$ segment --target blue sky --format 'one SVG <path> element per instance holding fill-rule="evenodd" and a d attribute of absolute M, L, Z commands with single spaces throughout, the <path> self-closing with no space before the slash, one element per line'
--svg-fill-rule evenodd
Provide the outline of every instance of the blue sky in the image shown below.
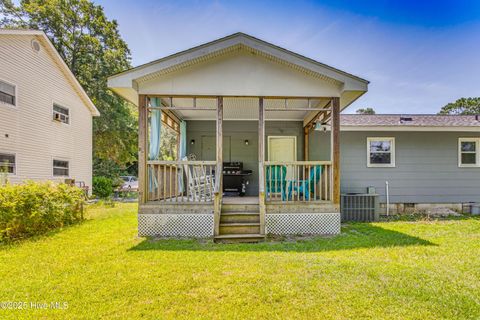
<path fill-rule="evenodd" d="M 118 20 L 121 34 L 128 44 L 132 52 L 133 64 L 137 65 L 237 32 L 241 31 L 335 67 L 362 77 L 370 81 L 369 92 L 348 108 L 346 112 L 352 113 L 359 107 L 372 107 L 379 113 L 435 113 L 444 105 L 461 97 L 480 96 L 480 1 L 407 1 L 384 1 L 337 0 L 285 2 L 281 1 L 195 1 L 99 0 L 109 18 Z"/>

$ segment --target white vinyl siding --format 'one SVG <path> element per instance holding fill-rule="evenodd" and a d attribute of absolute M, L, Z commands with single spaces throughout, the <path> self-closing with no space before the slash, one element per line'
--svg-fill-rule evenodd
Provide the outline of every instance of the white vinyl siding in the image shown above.
<path fill-rule="evenodd" d="M 17 95 L 16 103 L 17 107 L 2 107 L 8 105 L 0 103 L 0 152 L 16 154 L 16 174 L 10 177 L 9 181 L 14 184 L 29 180 L 42 181 L 46 180 L 63 181 L 63 177 L 53 177 L 52 158 L 69 160 L 69 177 L 79 182 L 83 181 L 91 190 L 92 168 L 92 116 L 91 112 L 57 63 L 45 48 L 42 39 L 36 38 L 43 47 L 38 53 L 31 48 L 31 42 L 34 36 L 0 35 L 1 48 L 0 53 L 0 79 L 16 85 Z M 70 124 L 66 125 L 52 120 L 53 103 L 69 108 Z"/>
<path fill-rule="evenodd" d="M 0 172 L 5 172 L 9 174 L 16 174 L 16 155 L 14 154 L 4 153 L 0 152 Z"/>
<path fill-rule="evenodd" d="M 459 167 L 480 167 L 480 138 L 459 138 L 458 149 L 458 163 Z"/>
<path fill-rule="evenodd" d="M 6 82 L 2 80 L 0 80 L 0 103 L 8 104 L 9 105 L 16 106 L 16 86 L 12 84 Z"/>
<path fill-rule="evenodd" d="M 367 167 L 395 167 L 395 139 L 391 137 L 367 137 Z"/>

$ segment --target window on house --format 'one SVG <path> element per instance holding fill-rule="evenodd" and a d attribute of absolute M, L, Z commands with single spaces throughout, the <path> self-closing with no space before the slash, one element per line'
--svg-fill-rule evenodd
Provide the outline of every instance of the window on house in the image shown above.
<path fill-rule="evenodd" d="M 0 173 L 5 173 L 15 174 L 16 170 L 16 158 L 14 154 L 12 154 L 0 153 Z"/>
<path fill-rule="evenodd" d="M 459 138 L 459 154 L 458 158 L 460 167 L 473 167 L 480 166 L 480 138 Z"/>
<path fill-rule="evenodd" d="M 16 93 L 15 86 L 10 84 L 3 81 L 0 81 L 0 102 L 1 102 L 12 105 L 16 105 Z"/>
<path fill-rule="evenodd" d="M 54 158 L 53 163 L 53 175 L 56 176 L 69 176 L 69 163 L 68 161 L 60 160 L 55 160 Z"/>
<path fill-rule="evenodd" d="M 54 104 L 53 107 L 53 120 L 65 123 L 65 124 L 69 124 L 69 109 L 63 107 L 56 104 Z"/>
<path fill-rule="evenodd" d="M 368 167 L 395 167 L 395 138 L 367 138 L 367 163 Z"/>

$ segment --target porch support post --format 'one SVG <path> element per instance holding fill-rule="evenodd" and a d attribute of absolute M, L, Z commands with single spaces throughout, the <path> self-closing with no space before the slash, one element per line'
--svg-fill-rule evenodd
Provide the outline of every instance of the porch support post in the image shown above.
<path fill-rule="evenodd" d="M 339 97 L 333 97 L 332 100 L 331 125 L 331 158 L 333 170 L 332 177 L 332 200 L 333 204 L 338 205 L 340 204 L 340 102 Z"/>
<path fill-rule="evenodd" d="M 139 193 L 138 200 L 140 205 L 146 202 L 148 193 L 147 186 L 147 176 L 148 172 L 147 167 L 147 159 L 146 155 L 147 149 L 147 95 L 139 95 L 139 99 L 138 108 L 139 116 L 138 139 L 138 155 Z"/>
<path fill-rule="evenodd" d="M 307 126 L 305 127 L 304 128 L 304 161 L 309 161 L 309 136 L 310 128 L 311 127 Z"/>
<path fill-rule="evenodd" d="M 259 173 L 259 198 L 260 230 L 260 234 L 265 235 L 265 216 L 266 212 L 265 201 L 265 175 L 264 171 L 265 153 L 265 148 L 264 144 L 265 140 L 265 125 L 264 112 L 265 114 L 264 105 L 264 100 L 261 96 L 259 99 L 259 110 L 258 133 L 258 145 Z"/>
<path fill-rule="evenodd" d="M 222 197 L 223 164 L 223 97 L 217 97 L 217 106 L 216 129 L 216 166 L 214 196 L 214 235 L 217 236 L 219 235 L 220 220 L 221 213 Z"/>

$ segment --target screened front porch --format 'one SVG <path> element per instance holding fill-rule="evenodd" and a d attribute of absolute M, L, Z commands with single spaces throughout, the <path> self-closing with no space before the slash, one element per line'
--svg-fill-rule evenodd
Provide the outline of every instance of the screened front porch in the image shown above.
<path fill-rule="evenodd" d="M 231 201 L 241 202 L 241 196 L 258 197 L 258 203 L 273 204 L 334 204 L 333 167 L 331 146 L 314 145 L 316 149 L 324 147 L 323 157 L 319 157 L 317 152 L 311 152 L 310 146 L 316 142 L 311 136 L 316 124 L 322 130 L 317 134 L 332 135 L 331 118 L 336 98 L 313 98 L 209 97 L 177 97 L 145 96 L 144 141 L 147 153 L 143 201 L 149 204 L 214 204 L 215 198 L 222 203 L 224 199 L 239 198 Z M 225 185 L 236 172 L 222 168 L 225 163 L 242 163 L 242 172 L 249 172 L 242 177 L 245 192 L 229 192 Z"/>

